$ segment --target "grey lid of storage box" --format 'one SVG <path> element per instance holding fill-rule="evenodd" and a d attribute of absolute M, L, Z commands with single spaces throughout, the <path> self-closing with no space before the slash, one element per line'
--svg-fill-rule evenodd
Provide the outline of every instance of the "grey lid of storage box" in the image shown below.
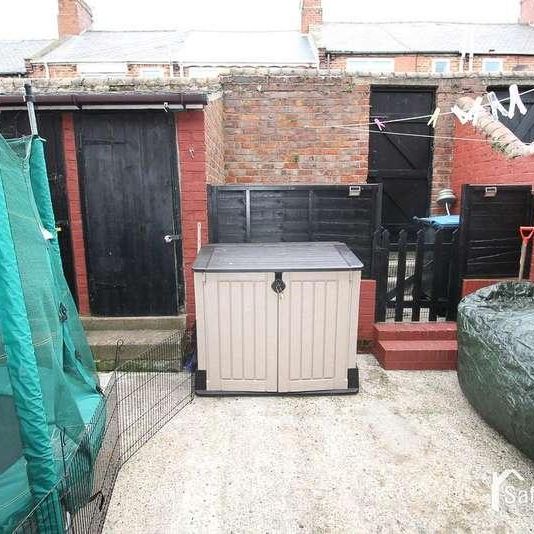
<path fill-rule="evenodd" d="M 361 262 L 350 250 L 345 244 L 337 242 L 296 242 L 294 243 L 255 243 L 233 244 L 215 244 L 202 247 L 193 266 L 193 270 L 197 272 L 278 272 L 301 271 L 329 271 L 360 270 L 364 266 Z"/>

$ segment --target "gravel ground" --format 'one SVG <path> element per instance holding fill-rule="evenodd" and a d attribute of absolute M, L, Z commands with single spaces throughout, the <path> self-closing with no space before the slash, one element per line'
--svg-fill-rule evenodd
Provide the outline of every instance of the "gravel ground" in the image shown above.
<path fill-rule="evenodd" d="M 431 532 L 533 532 L 534 503 L 507 503 L 502 494 L 499 512 L 491 510 L 491 485 L 493 473 L 514 468 L 525 478 L 524 482 L 511 483 L 514 496 L 534 485 L 534 464 L 487 426 L 468 405 L 459 388 L 455 372 L 382 371 L 372 356 L 359 356 L 361 391 L 358 395 L 330 397 L 197 398 L 125 465 L 119 476 L 104 531 L 108 533 L 282 533 Z"/>

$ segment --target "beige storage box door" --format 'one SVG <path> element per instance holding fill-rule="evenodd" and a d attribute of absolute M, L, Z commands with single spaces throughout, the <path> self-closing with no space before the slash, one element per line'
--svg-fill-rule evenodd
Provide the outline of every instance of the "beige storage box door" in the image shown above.
<path fill-rule="evenodd" d="M 195 275 L 195 290 L 197 310 L 197 328 L 198 362 L 199 369 L 207 369 L 207 389 L 217 391 L 252 391 L 277 392 L 277 314 L 278 296 L 270 287 L 271 273 L 196 273 Z"/>
<path fill-rule="evenodd" d="M 345 245 L 338 243 L 273 243 L 269 244 L 241 244 L 209 245 L 202 248 L 194 265 L 199 372 L 205 372 L 205 390 L 213 392 L 291 392 L 339 391 L 348 389 L 348 370 L 356 358 L 357 316 L 361 263 Z"/>

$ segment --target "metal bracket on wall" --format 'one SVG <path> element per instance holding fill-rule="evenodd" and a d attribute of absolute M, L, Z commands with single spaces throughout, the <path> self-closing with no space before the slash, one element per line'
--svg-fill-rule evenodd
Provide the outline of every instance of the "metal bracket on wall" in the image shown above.
<path fill-rule="evenodd" d="M 497 187 L 493 186 L 489 186 L 485 188 L 485 190 L 484 197 L 489 198 L 495 197 L 497 193 Z"/>

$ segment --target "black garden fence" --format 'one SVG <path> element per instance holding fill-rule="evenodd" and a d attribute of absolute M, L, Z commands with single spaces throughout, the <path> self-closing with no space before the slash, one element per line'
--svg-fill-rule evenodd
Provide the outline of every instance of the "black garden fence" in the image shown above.
<path fill-rule="evenodd" d="M 458 231 L 437 230 L 432 238 L 422 229 L 417 232 L 415 242 L 409 242 L 407 230 L 400 231 L 398 241 L 392 246 L 388 230 L 378 229 L 374 235 L 373 275 L 377 282 L 375 320 L 380 322 L 387 321 L 420 321 L 455 320 L 457 306 L 460 296 L 460 279 L 458 271 Z"/>

